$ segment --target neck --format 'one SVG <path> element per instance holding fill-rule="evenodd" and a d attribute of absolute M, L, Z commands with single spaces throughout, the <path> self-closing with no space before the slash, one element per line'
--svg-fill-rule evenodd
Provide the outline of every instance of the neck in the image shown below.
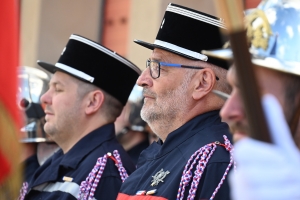
<path fill-rule="evenodd" d="M 184 110 L 182 110 L 172 117 L 168 116 L 161 117 L 161 118 L 151 122 L 147 122 L 153 132 L 164 142 L 169 134 L 182 126 L 187 122 L 196 116 L 200 114 L 201 114 L 195 105 L 191 105 Z"/>
<path fill-rule="evenodd" d="M 169 134 L 170 133 L 182 126 L 185 122 L 178 118 L 174 119 L 172 119 L 164 118 L 164 119 L 153 121 L 155 122 L 148 123 L 148 124 L 153 132 L 164 142 Z"/>
<path fill-rule="evenodd" d="M 55 139 L 56 144 L 57 143 L 64 153 L 65 154 L 78 142 L 84 137 L 96 129 L 109 123 L 111 123 L 105 120 L 105 119 L 94 116 L 82 121 L 77 123 L 79 125 L 71 129 L 71 127 L 69 132 L 64 134 L 60 133 L 58 134 L 63 135 L 66 137 L 62 137 Z"/>
<path fill-rule="evenodd" d="M 190 105 L 187 110 L 179 113 L 175 116 L 171 118 L 169 117 L 163 117 L 158 120 L 152 121 L 153 122 L 148 122 L 148 124 L 153 132 L 164 142 L 169 134 L 175 130 L 179 128 L 192 119 L 197 116 L 214 110 L 218 110 L 219 108 L 208 102 L 206 102 L 206 99 L 198 101 L 195 101 L 191 104 Z"/>

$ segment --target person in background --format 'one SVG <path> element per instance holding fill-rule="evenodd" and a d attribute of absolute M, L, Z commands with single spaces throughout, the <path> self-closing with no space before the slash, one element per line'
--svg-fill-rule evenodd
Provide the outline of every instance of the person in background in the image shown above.
<path fill-rule="evenodd" d="M 121 114 L 117 119 L 115 123 L 116 129 L 116 133 L 117 139 L 127 152 L 131 158 L 134 164 L 136 165 L 139 157 L 140 153 L 149 146 L 148 132 L 145 128 L 147 123 L 141 119 L 140 113 L 142 106 L 142 88 L 136 85 L 135 85 L 129 97 L 128 101 Z"/>
<path fill-rule="evenodd" d="M 115 200 L 122 183 L 135 168 L 128 155 L 116 139 L 114 125 L 115 120 L 119 116 L 140 73 L 140 69 L 132 63 L 119 55 L 95 42 L 81 36 L 72 34 L 59 59 L 55 65 L 41 61 L 37 62 L 42 68 L 53 74 L 49 84 L 49 90 L 41 96 L 41 101 L 45 106 L 45 119 L 44 130 L 61 149 L 50 158 L 37 170 L 28 184 L 24 184 L 21 190 L 20 199 L 82 199 L 108 199 Z"/>
<path fill-rule="evenodd" d="M 250 49 L 254 70 L 258 83 L 260 91 L 263 96 L 262 103 L 267 121 L 272 140 L 272 144 L 259 141 L 249 138 L 249 127 L 242 100 L 235 66 L 231 67 L 227 75 L 228 81 L 232 88 L 232 92 L 221 111 L 221 116 L 230 126 L 235 142 L 235 160 L 238 166 L 236 172 L 231 174 L 231 181 L 232 195 L 233 199 L 237 200 L 241 199 L 245 200 L 252 199 L 261 200 L 300 199 L 300 175 L 299 171 L 300 163 L 300 152 L 296 145 L 300 145 L 299 136 L 299 127 L 300 97 L 300 31 L 299 33 L 300 11 L 299 2 L 295 1 L 284 1 L 270 0 L 268 1 L 262 1 L 257 8 L 246 12 L 246 22 L 250 45 Z M 223 49 L 221 50 L 211 51 L 211 56 L 216 56 L 220 58 L 224 55 L 229 55 L 223 59 L 228 59 L 232 58 L 231 49 Z"/>
<path fill-rule="evenodd" d="M 214 89 L 218 89 L 224 92 L 230 92 L 226 79 L 228 64 L 200 53 L 204 49 L 222 48 L 223 42 L 219 28 L 226 29 L 223 20 L 201 12 L 172 3 L 168 5 L 154 44 L 136 40 L 135 42 L 147 48 L 153 50 L 146 62 L 146 68 L 137 80 L 137 84 L 143 88 L 144 103 L 141 112 L 141 116 L 159 138 L 158 142 L 154 142 L 145 150 L 141 154 L 139 158 L 136 171 L 123 183 L 117 200 L 137 199 L 220 199 L 225 200 L 229 199 L 229 188 L 226 175 L 233 165 L 233 161 L 230 154 L 232 150 L 230 142 L 231 138 L 227 124 L 223 123 L 219 115 L 219 111 L 225 102 L 210 92 Z"/>

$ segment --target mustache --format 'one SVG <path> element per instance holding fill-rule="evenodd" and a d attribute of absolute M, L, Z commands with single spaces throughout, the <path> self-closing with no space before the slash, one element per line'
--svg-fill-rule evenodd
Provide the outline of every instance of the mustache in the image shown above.
<path fill-rule="evenodd" d="M 49 105 L 46 105 L 44 109 L 44 112 L 47 111 L 51 113 L 54 113 L 52 109 L 51 109 Z"/>
<path fill-rule="evenodd" d="M 142 92 L 143 96 L 147 96 L 156 97 L 157 96 L 156 93 L 153 92 L 146 88 L 144 88 Z"/>
<path fill-rule="evenodd" d="M 228 124 L 230 129 L 231 134 L 232 133 L 238 132 L 247 133 L 248 135 L 249 131 L 249 127 L 246 125 L 239 123 L 231 123 L 233 124 Z"/>

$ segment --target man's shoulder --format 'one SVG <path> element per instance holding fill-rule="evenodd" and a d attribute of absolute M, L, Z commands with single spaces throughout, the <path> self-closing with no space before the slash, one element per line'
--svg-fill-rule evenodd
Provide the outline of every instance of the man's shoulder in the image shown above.
<path fill-rule="evenodd" d="M 85 163 L 92 163 L 92 165 L 96 165 L 97 160 L 99 160 L 106 155 L 106 156 L 111 155 L 115 158 L 116 156 L 113 155 L 118 155 L 122 163 L 122 164 L 128 173 L 129 174 L 131 174 L 135 169 L 135 167 L 126 151 L 124 149 L 117 141 L 116 139 L 112 139 L 112 140 L 105 141 L 105 142 L 95 148 L 90 152 L 88 154 L 83 160 L 81 165 L 85 166 Z M 114 160 L 108 157 L 107 162 L 107 167 L 113 174 L 118 173 L 117 168 L 115 165 Z"/>
<path fill-rule="evenodd" d="M 229 131 L 227 124 L 220 122 L 204 128 L 205 129 L 195 129 L 190 132 L 192 133 L 184 133 L 186 134 L 190 134 L 191 136 L 181 143 L 177 148 L 180 151 L 182 158 L 188 159 L 196 152 L 201 150 L 210 145 L 221 144 L 225 144 L 225 138 L 229 140 L 231 143 L 232 137 Z M 229 152 L 221 145 L 216 145 L 216 149 L 215 147 L 214 153 L 211 159 L 211 162 L 229 162 Z"/>

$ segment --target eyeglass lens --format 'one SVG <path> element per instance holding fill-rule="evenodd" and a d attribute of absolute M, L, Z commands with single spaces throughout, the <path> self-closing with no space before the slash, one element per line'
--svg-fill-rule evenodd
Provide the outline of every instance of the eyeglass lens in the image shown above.
<path fill-rule="evenodd" d="M 150 71 L 151 77 L 155 79 L 159 77 L 160 71 L 160 67 L 158 62 L 157 61 L 153 61 L 147 60 L 147 67 L 149 67 Z"/>

